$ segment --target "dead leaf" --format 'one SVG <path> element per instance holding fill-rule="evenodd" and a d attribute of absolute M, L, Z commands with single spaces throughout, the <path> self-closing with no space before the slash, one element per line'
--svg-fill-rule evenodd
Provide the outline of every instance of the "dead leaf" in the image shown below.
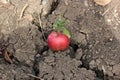
<path fill-rule="evenodd" d="M 10 57 L 10 53 L 6 51 L 5 52 L 5 57 L 4 57 L 6 61 L 7 61 L 12 64 L 13 62 L 11 58 Z"/>
<path fill-rule="evenodd" d="M 110 0 L 94 0 L 95 3 L 99 5 L 104 6 L 110 3 L 112 1 Z"/>

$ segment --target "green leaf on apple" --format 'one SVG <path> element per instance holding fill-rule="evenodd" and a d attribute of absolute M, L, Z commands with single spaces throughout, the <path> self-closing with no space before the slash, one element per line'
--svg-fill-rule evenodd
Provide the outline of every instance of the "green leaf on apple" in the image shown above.
<path fill-rule="evenodd" d="M 71 37 L 70 32 L 65 28 L 63 28 L 63 34 L 67 35 L 69 39 Z"/>
<path fill-rule="evenodd" d="M 62 20 L 61 16 L 59 16 L 58 21 L 57 19 L 56 23 L 53 24 L 53 29 L 57 31 L 57 32 L 61 32 L 60 31 L 64 34 L 70 38 L 71 36 L 69 31 L 65 26 L 66 22 L 68 22 L 68 20 Z"/>

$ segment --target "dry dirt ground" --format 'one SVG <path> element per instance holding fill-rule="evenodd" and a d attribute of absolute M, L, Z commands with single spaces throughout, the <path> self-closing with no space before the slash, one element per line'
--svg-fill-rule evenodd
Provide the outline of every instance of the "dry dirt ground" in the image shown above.
<path fill-rule="evenodd" d="M 94 3 L 93 0 L 10 0 L 10 3 L 7 5 L 0 3 L 0 80 L 120 80 L 120 4 L 120 0 L 114 0 L 109 4 L 105 6 L 101 6 Z M 52 24 L 55 22 L 60 14 L 64 19 L 70 20 L 66 25 L 71 34 L 71 42 L 69 48 L 65 51 L 54 52 L 49 49 L 46 42 L 47 35 L 52 31 Z"/>

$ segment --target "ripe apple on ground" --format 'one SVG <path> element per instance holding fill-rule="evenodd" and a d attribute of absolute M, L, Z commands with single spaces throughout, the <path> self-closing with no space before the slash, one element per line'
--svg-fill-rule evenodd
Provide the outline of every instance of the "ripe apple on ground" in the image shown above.
<path fill-rule="evenodd" d="M 60 32 L 58 32 L 52 31 L 48 36 L 47 42 L 50 49 L 54 51 L 62 51 L 67 49 L 69 45 L 70 41 L 68 37 L 69 36 L 67 36 L 64 34 Z"/>
<path fill-rule="evenodd" d="M 70 33 L 67 29 L 66 27 L 65 29 L 65 23 L 68 21 L 64 20 L 64 22 L 61 18 L 61 16 L 59 16 L 58 21 L 57 19 L 56 23 L 53 24 L 53 29 L 55 30 L 51 32 L 48 36 L 47 42 L 50 49 L 54 51 L 62 51 L 67 49 L 69 45 L 70 41 L 70 36 L 71 38 Z"/>

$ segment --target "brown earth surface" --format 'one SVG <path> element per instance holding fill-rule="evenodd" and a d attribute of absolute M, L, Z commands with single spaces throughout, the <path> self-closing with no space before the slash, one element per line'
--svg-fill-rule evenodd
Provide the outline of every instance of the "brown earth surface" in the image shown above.
<path fill-rule="evenodd" d="M 97 4 L 92 0 L 10 0 L 10 3 L 7 5 L 0 3 L 0 80 L 120 80 L 120 23 L 120 0 L 116 0 L 111 2 L 105 6 L 101 6 Z M 53 23 L 55 23 L 60 14 L 64 20 L 68 20 L 70 21 L 66 24 L 66 28 L 70 31 L 71 35 L 71 42 L 69 47 L 67 50 L 63 51 L 54 52 L 48 48 L 46 40 L 49 33 L 53 30 L 52 27 Z"/>

